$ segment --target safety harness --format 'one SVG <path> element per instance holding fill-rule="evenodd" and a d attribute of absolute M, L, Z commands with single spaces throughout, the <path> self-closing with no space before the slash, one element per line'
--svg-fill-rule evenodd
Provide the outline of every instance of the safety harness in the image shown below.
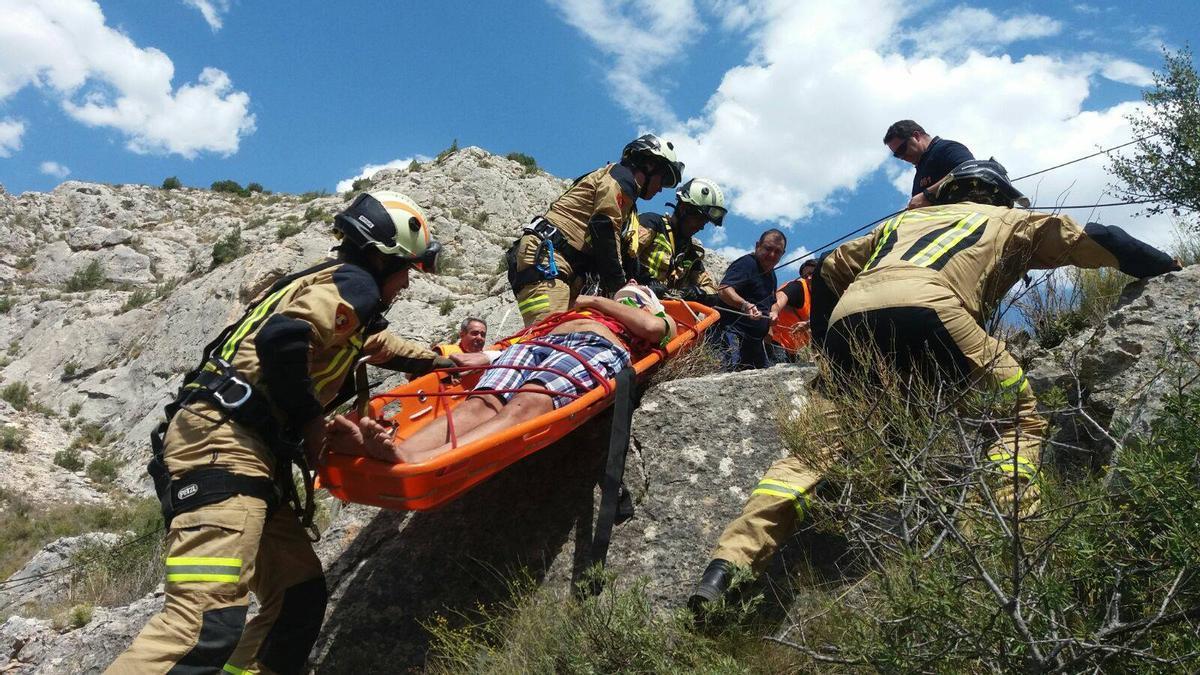
<path fill-rule="evenodd" d="M 315 505 L 313 501 L 313 474 L 307 463 L 303 449 L 303 439 L 298 432 L 279 423 L 265 394 L 253 385 L 219 354 L 222 345 L 254 315 L 265 315 L 264 306 L 296 280 L 344 262 L 339 260 L 331 260 L 285 277 L 272 286 L 262 299 L 250 305 L 241 319 L 229 325 L 204 348 L 201 363 L 188 373 L 174 400 L 164 407 L 165 418 L 151 434 L 152 457 L 147 468 L 153 481 L 167 527 L 175 515 L 222 501 L 236 495 L 245 495 L 261 499 L 267 503 L 269 513 L 273 512 L 284 498 L 300 515 L 303 526 L 315 537 L 312 526 Z M 255 433 L 269 446 L 275 461 L 274 478 L 258 478 L 236 474 L 216 466 L 192 469 L 173 479 L 167 468 L 164 455 L 166 434 L 169 424 L 178 411 L 197 401 L 207 402 L 223 413 L 219 423 L 232 421 Z M 305 495 L 302 501 L 292 477 L 292 464 L 300 468 Z"/>
<path fill-rule="evenodd" d="M 515 240 L 506 253 L 506 260 L 509 282 L 515 293 L 529 285 L 543 280 L 558 279 L 569 281 L 571 277 L 559 269 L 555 257 L 557 251 L 571 266 L 574 276 L 582 276 L 585 270 L 585 255 L 574 247 L 554 224 L 543 216 L 537 216 L 522 228 L 522 236 Z M 520 243 L 527 234 L 537 237 L 539 243 L 534 258 L 534 264 L 524 269 L 518 270 Z"/>

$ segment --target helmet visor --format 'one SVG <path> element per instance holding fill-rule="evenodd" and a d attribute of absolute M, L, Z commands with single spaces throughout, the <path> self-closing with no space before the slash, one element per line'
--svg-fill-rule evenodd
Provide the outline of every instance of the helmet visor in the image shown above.
<path fill-rule="evenodd" d="M 431 241 L 421 255 L 417 256 L 406 257 L 405 260 L 415 268 L 424 273 L 429 274 L 438 274 L 440 270 L 442 248 L 439 242 L 435 241 Z"/>

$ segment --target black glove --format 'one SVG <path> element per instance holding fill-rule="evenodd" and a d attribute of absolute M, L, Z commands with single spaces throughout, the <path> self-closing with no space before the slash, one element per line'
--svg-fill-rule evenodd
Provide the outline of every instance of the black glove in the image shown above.
<path fill-rule="evenodd" d="M 682 299 L 686 301 L 691 301 L 698 302 L 707 306 L 714 306 L 717 302 L 718 298 L 716 294 L 709 294 L 704 292 L 701 287 L 697 285 L 693 285 L 684 289 L 681 295 Z"/>
<path fill-rule="evenodd" d="M 657 297 L 661 298 L 665 297 L 669 293 L 670 289 L 665 285 L 656 281 L 649 281 L 646 285 Z"/>

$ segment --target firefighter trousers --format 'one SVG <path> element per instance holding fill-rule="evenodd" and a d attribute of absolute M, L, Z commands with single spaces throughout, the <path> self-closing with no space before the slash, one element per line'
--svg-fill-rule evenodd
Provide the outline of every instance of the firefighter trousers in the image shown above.
<path fill-rule="evenodd" d="M 1036 513 L 1040 498 L 1039 481 L 1040 451 L 1046 423 L 1036 412 L 1036 401 L 1020 366 L 999 341 L 989 335 L 957 303 L 949 302 L 934 306 L 876 309 L 843 316 L 831 327 L 825 348 L 834 367 L 845 372 L 860 366 L 852 352 L 865 341 L 895 359 L 899 369 L 918 369 L 932 359 L 941 371 L 959 379 L 959 384 L 999 396 L 1010 408 L 1010 414 L 996 418 L 991 426 L 997 437 L 979 461 L 993 475 L 989 487 L 996 507 L 1002 515 L 1016 509 L 1022 518 Z M 821 392 L 816 386 L 804 411 L 822 424 L 822 447 L 803 447 L 800 453 L 779 460 L 769 468 L 752 493 L 740 516 L 724 530 L 712 556 L 760 571 L 782 543 L 795 532 L 805 515 L 810 496 L 829 462 L 841 456 L 844 450 L 836 439 L 840 421 L 836 403 Z"/>
<path fill-rule="evenodd" d="M 513 290 L 524 325 L 528 327 L 550 314 L 567 311 L 582 288 L 583 282 L 561 252 L 555 251 L 554 260 L 559 276 L 548 278 L 539 278 Z M 540 262 L 548 263 L 548 253 L 541 245 L 541 240 L 534 234 L 524 234 L 519 241 L 516 256 L 515 273 L 520 274 L 534 267 Z"/>

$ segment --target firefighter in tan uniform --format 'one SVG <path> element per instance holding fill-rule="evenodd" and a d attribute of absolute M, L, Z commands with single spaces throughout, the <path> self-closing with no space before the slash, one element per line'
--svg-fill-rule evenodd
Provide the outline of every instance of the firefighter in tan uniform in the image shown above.
<path fill-rule="evenodd" d="M 830 316 L 822 347 L 833 368 L 844 376 L 863 369 L 853 354 L 853 344 L 873 346 L 903 372 L 927 371 L 931 365 L 962 387 L 1005 393 L 1015 405 L 1015 416 L 995 421 L 998 435 L 984 457 L 1001 480 L 993 495 L 1002 510 L 1016 499 L 1019 512 L 1026 517 L 1037 509 L 1041 441 L 1047 423 L 1036 413 L 1036 400 L 1017 361 L 981 326 L 1011 287 L 1030 269 L 1051 269 L 1068 265 L 1090 268 L 1113 267 L 1139 279 L 1181 269 L 1177 260 L 1115 228 L 1090 222 L 1082 228 L 1069 217 L 1012 208 L 1016 202 L 1029 203 L 1009 182 L 1002 166 L 991 159 L 964 162 L 932 190 L 936 205 L 907 211 L 881 224 L 871 234 L 847 243 L 826 255 L 819 268 L 830 295 L 840 297 Z M 721 596 L 728 587 L 732 566 L 746 566 L 758 572 L 783 542 L 793 534 L 804 517 L 810 493 L 822 477 L 820 468 L 840 453 L 841 447 L 806 448 L 806 456 L 788 456 L 770 467 L 752 493 L 741 515 L 722 533 L 711 561 L 688 604 L 695 609 Z M 825 423 L 823 437 L 835 437 L 838 426 L 837 393 L 828 381 L 815 383 L 808 406 Z"/>
<path fill-rule="evenodd" d="M 712 306 L 716 301 L 717 285 L 704 268 L 704 248 L 696 236 L 709 222 L 721 227 L 726 210 L 722 189 L 714 182 L 701 178 L 693 178 L 677 189 L 675 208 L 671 214 L 633 213 L 623 234 L 624 256 L 627 276 L 652 289 L 660 296 L 675 295 L 685 300 L 697 301 Z"/>
<path fill-rule="evenodd" d="M 683 165 L 677 161 L 673 145 L 648 133 L 625 145 L 620 164 L 608 165 L 578 178 L 566 192 L 551 204 L 547 212 L 531 221 L 507 253 L 508 275 L 524 324 L 528 326 L 551 313 L 567 311 L 582 288 L 585 273 L 594 273 L 599 277 L 602 293 L 610 295 L 627 283 L 619 239 L 637 199 L 651 199 L 664 187 L 673 187 L 680 182 Z"/>
<path fill-rule="evenodd" d="M 168 526 L 165 605 L 107 671 L 113 673 L 301 673 L 323 621 L 327 594 L 323 572 L 306 530 L 312 525 L 310 464 L 316 462 L 328 432 L 324 412 L 355 393 L 350 373 L 361 355 L 380 367 L 419 373 L 451 363 L 429 350 L 384 331 L 383 313 L 397 293 L 407 286 L 410 268 L 434 273 L 440 245 L 431 239 L 425 216 L 409 198 L 393 191 L 363 193 L 334 220 L 341 241 L 337 258 L 281 280 L 205 348 L 202 363 L 186 376 L 176 401 L 167 406 L 167 419 L 152 436 L 154 455 L 150 467 Z M 304 477 L 305 498 L 301 501 L 293 482 L 293 463 Z M 259 614 L 246 623 L 250 591 L 260 602 Z"/>

